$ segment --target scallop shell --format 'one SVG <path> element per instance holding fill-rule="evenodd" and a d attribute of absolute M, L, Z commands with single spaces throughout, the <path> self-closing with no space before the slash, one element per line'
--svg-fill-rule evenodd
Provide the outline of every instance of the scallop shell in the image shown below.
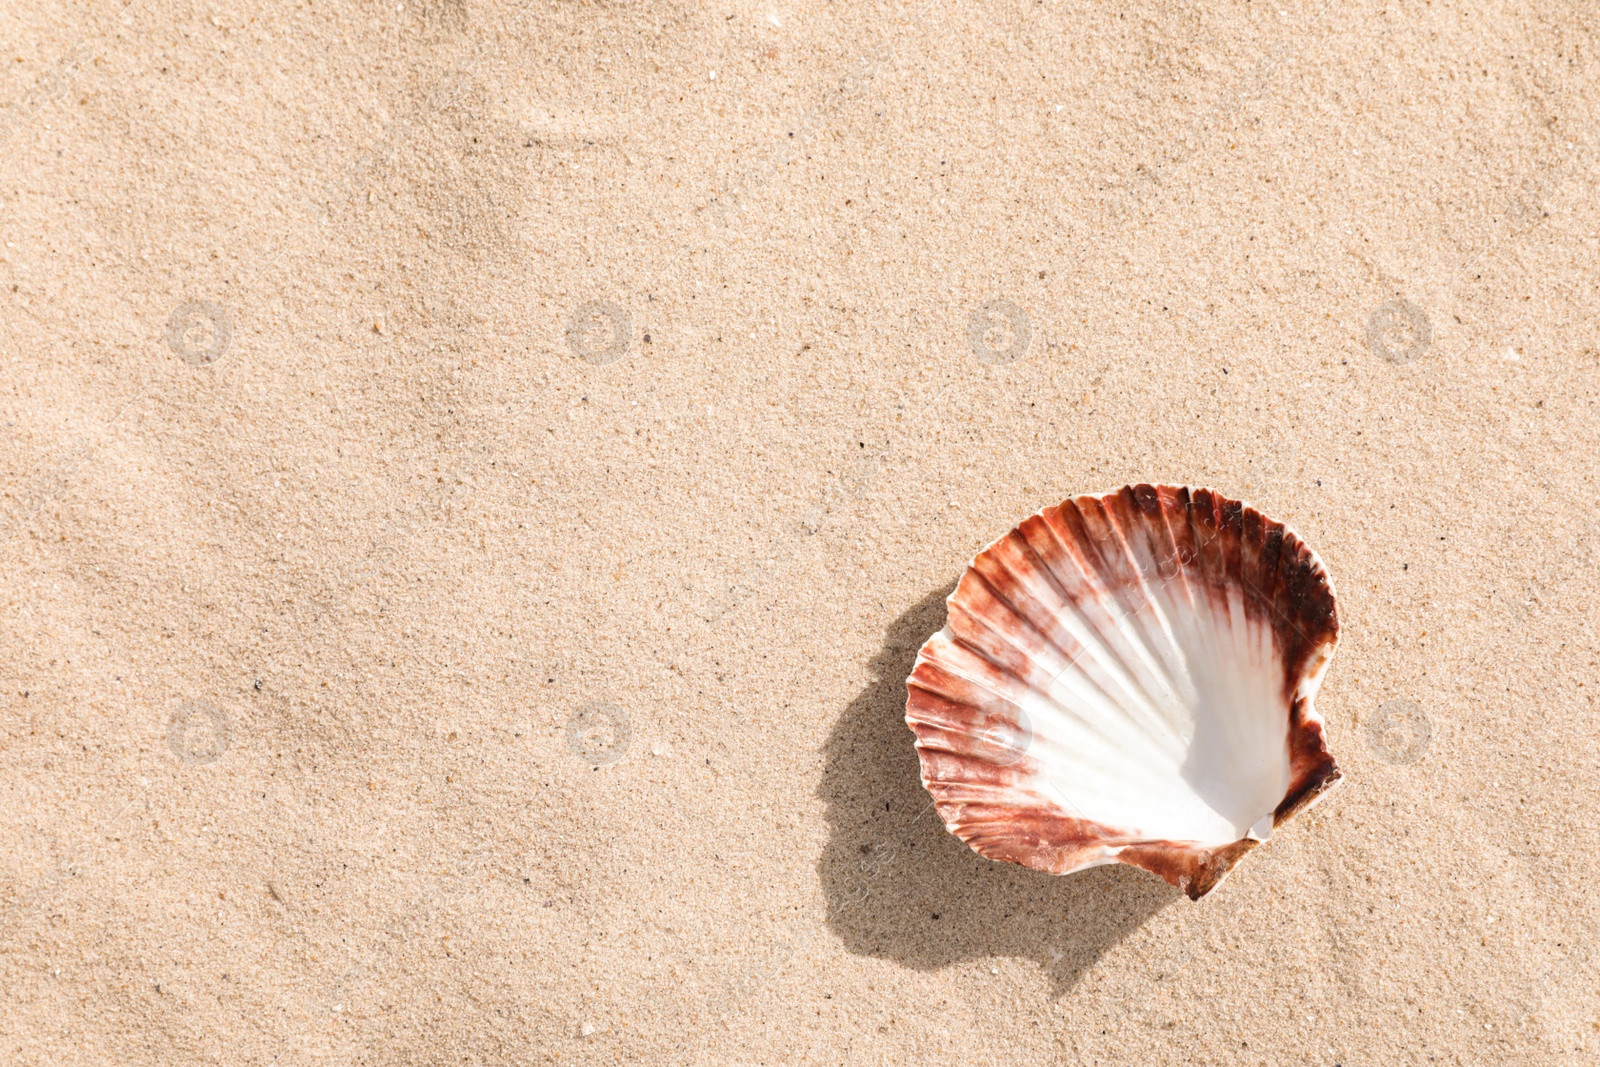
<path fill-rule="evenodd" d="M 1214 889 L 1245 853 L 1341 779 L 1313 701 L 1337 643 L 1338 623 L 1332 582 L 1317 555 L 1288 527 L 1212 490 L 1142 484 L 1099 496 L 1081 496 L 1031 516 L 977 555 L 948 599 L 948 624 L 922 647 L 908 681 L 907 721 L 916 736 L 922 779 L 948 829 L 981 855 L 1059 874 L 1117 861 L 1145 868 L 1197 899 Z"/>

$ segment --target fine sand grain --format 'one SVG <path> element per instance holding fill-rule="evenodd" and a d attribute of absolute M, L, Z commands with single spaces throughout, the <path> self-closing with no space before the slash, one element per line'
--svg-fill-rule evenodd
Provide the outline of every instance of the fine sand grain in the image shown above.
<path fill-rule="evenodd" d="M 20 1064 L 1586 1064 L 1600 1059 L 1600 634 L 1600 296 L 1600 18 L 1584 3 L 729 3 L 707 7 L 504 0 L 24 1 L 0 7 L 0 489 L 3 770 L 0 785 L 0 1062 Z M 904 716 L 905 675 L 972 553 L 1042 505 L 1140 480 L 1210 485 L 1294 526 L 1325 560 L 1339 592 L 1343 639 L 1317 702 L 1347 781 L 1198 903 L 1128 867 L 1055 878 L 976 857 L 931 814 Z"/>

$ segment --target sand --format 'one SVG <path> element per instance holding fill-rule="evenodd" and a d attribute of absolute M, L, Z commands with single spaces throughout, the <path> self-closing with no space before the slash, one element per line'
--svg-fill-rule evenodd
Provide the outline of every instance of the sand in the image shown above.
<path fill-rule="evenodd" d="M 4 774 L 0 778 L 0 1062 L 23 1064 L 1573 1064 L 1600 1058 L 1600 750 L 1596 720 L 1600 210 L 1596 16 L 1579 4 L 730 4 L 705 8 L 477 0 L 93 5 L 37 1 L 0 10 L 0 298 L 4 298 L 0 527 Z M 1339 592 L 1344 637 L 1318 701 L 1347 781 L 1197 904 L 1145 873 L 1118 866 L 1057 878 L 976 857 L 930 814 L 903 714 L 905 674 L 972 553 L 1042 505 L 1144 479 L 1213 486 L 1293 525 L 1326 561 Z"/>

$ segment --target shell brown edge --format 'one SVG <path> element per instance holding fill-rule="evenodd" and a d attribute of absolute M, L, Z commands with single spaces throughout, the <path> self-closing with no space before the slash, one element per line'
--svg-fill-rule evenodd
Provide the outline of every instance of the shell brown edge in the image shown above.
<path fill-rule="evenodd" d="M 1178 500 L 1187 508 L 1203 493 L 1218 513 L 1228 516 L 1233 532 L 1256 531 L 1275 548 L 1294 547 L 1293 559 L 1304 559 L 1303 571 L 1313 579 L 1314 591 L 1327 598 L 1323 617 L 1298 612 L 1293 617 L 1275 609 L 1274 628 L 1283 633 L 1291 628 L 1303 643 L 1298 676 L 1285 679 L 1290 701 L 1290 785 L 1273 816 L 1275 828 L 1323 798 L 1344 777 L 1326 743 L 1324 719 L 1314 710 L 1313 699 L 1337 647 L 1339 632 L 1337 599 L 1332 580 L 1319 556 L 1289 524 L 1269 518 L 1247 503 L 1208 488 L 1138 482 L 1101 494 L 1085 494 L 1068 498 L 1062 504 L 1084 501 L 1106 502 L 1119 497 L 1138 510 L 1148 512 L 1155 503 L 1164 508 Z M 1061 865 L 1062 851 L 1054 849 L 1057 861 L 1051 864 L 1049 856 L 973 840 L 974 833 L 962 833 L 962 819 L 938 795 L 927 775 L 928 765 L 919 739 L 917 743 L 921 784 L 932 798 L 947 829 L 983 857 L 1062 875 L 1113 862 L 1127 863 L 1155 874 L 1197 901 L 1218 887 L 1237 863 L 1261 842 L 1248 837 L 1219 848 L 1167 840 L 1129 839 L 1128 833 L 1109 826 L 1079 823 L 1080 829 L 1094 828 L 1098 833 L 1076 835 L 1078 862 Z M 984 547 L 967 566 L 969 572 L 983 555 L 1020 528 L 1025 519 Z M 908 683 L 906 723 L 915 732 L 910 685 L 916 666 Z M 960 582 L 947 599 L 947 611 L 961 590 Z M 915 663 L 920 666 L 930 645 L 925 641 Z M 1309 635 L 1300 623 L 1312 623 Z"/>

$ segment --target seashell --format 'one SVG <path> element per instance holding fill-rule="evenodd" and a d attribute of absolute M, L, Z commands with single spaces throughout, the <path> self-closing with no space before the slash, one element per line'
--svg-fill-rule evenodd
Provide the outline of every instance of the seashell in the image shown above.
<path fill-rule="evenodd" d="M 1333 584 L 1317 555 L 1288 527 L 1212 490 L 1142 484 L 1099 496 L 1081 496 L 1030 517 L 978 554 L 947 601 L 949 622 L 921 648 L 908 682 L 907 722 L 916 736 L 922 779 L 949 831 L 983 856 L 1062 874 L 1117 861 L 1147 869 L 1196 899 L 1212 891 L 1243 856 L 1341 779 L 1313 701 L 1338 639 Z"/>

